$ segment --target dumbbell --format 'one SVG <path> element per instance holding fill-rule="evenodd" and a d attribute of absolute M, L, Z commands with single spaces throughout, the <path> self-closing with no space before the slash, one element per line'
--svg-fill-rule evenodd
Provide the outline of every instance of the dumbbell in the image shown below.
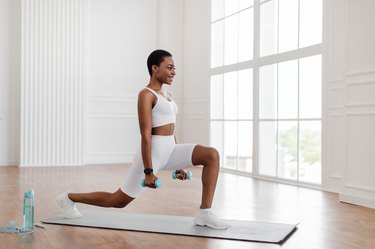
<path fill-rule="evenodd" d="M 192 172 L 189 171 L 185 173 L 185 177 L 184 180 L 188 180 L 192 179 Z M 172 174 L 172 178 L 174 179 L 178 179 L 178 178 L 180 174 L 176 171 L 175 170 Z"/>
<path fill-rule="evenodd" d="M 162 184 L 162 181 L 160 179 L 156 179 L 154 182 L 155 188 L 160 188 Z M 143 180 L 142 178 L 141 185 L 142 187 L 146 187 L 145 182 L 144 178 Z"/>

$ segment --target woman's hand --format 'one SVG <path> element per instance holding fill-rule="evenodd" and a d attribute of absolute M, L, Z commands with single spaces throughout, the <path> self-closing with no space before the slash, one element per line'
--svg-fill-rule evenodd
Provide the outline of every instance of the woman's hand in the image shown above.
<path fill-rule="evenodd" d="M 182 180 L 186 180 L 186 171 L 184 170 L 177 170 L 175 171 L 176 173 L 177 179 Z"/>
<path fill-rule="evenodd" d="M 144 182 L 146 187 L 152 188 L 156 188 L 155 183 L 155 182 L 158 178 L 152 173 L 150 174 L 145 174 L 145 178 Z"/>

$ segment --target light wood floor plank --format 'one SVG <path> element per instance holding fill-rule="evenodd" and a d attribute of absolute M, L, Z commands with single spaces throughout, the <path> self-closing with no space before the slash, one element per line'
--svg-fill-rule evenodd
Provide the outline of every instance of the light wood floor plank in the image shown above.
<path fill-rule="evenodd" d="M 298 229 L 283 245 L 213 239 L 103 229 L 48 225 L 46 229 L 36 228 L 33 236 L 25 236 L 0 233 L 0 249 L 5 248 L 71 249 L 94 248 L 107 249 L 122 248 L 133 249 L 154 248 L 188 249 L 195 248 L 209 249 L 248 248 L 271 249 L 281 248 L 290 249 L 375 249 L 375 210 L 363 207 L 338 202 L 338 195 L 333 193 L 258 180 L 221 172 L 214 204 L 214 209 L 219 216 L 230 219 L 251 220 L 292 223 L 299 222 Z M 10 219 L 21 223 L 23 192 L 30 188 L 34 189 L 36 196 L 35 217 L 37 221 L 56 215 L 61 212 L 55 200 L 56 195 L 67 190 L 78 192 L 97 191 L 116 191 L 122 183 L 128 169 L 127 165 L 100 165 L 80 167 L 52 167 L 34 168 L 0 167 L 0 225 L 4 227 Z M 170 172 L 161 172 L 157 175 L 164 181 L 163 187 L 157 190 L 147 190 L 136 200 L 122 211 L 127 212 L 194 216 L 200 203 L 201 186 L 200 181 L 200 168 L 193 168 L 193 180 L 182 182 L 171 179 Z M 96 207 L 79 204 L 79 209 L 98 209 Z"/>

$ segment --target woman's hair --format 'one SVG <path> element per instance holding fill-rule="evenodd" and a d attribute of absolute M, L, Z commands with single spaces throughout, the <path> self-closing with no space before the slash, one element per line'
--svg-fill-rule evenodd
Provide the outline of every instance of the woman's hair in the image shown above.
<path fill-rule="evenodd" d="M 150 76 L 152 76 L 152 66 L 155 65 L 160 66 L 160 64 L 164 59 L 166 57 L 172 57 L 171 53 L 168 53 L 170 52 L 163 50 L 159 49 L 154 51 L 148 56 L 147 63 L 147 65 Z"/>

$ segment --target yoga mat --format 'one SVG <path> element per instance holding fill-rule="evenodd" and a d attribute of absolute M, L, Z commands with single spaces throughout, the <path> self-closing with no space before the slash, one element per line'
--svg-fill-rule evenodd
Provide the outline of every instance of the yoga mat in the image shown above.
<path fill-rule="evenodd" d="M 178 216 L 131 213 L 103 210 L 82 210 L 83 217 L 78 219 L 68 219 L 61 215 L 45 219 L 42 223 L 90 227 L 112 229 L 168 234 L 192 236 L 214 238 L 236 240 L 265 242 L 274 243 L 279 243 L 286 239 L 296 228 L 297 224 L 288 224 L 252 221 L 224 220 L 232 226 L 225 230 L 219 230 L 198 226 L 193 223 L 194 217 Z"/>

